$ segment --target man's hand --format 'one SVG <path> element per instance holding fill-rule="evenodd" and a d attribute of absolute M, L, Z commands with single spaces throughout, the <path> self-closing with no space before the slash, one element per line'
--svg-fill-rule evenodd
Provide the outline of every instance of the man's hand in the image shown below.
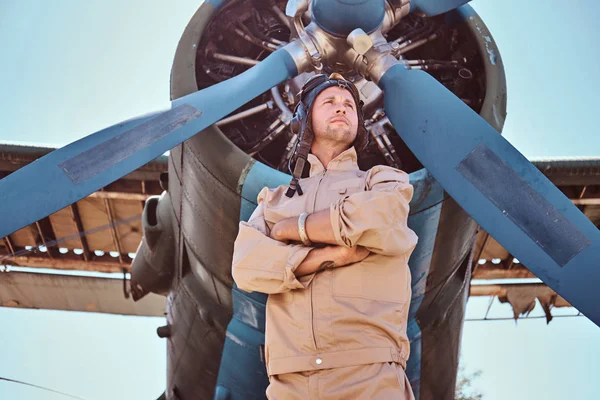
<path fill-rule="evenodd" d="M 292 218 L 287 218 L 276 223 L 271 230 L 270 235 L 271 238 L 278 241 L 286 241 L 290 240 L 295 241 L 299 241 L 300 239 L 298 231 L 298 217 L 290 217 Z"/>
<path fill-rule="evenodd" d="M 357 246 L 350 248 L 345 247 L 341 246 L 335 246 L 340 249 L 341 253 L 341 257 L 340 262 L 337 266 L 343 266 L 359 262 L 365 259 L 370 253 L 368 249 L 362 246 Z"/>

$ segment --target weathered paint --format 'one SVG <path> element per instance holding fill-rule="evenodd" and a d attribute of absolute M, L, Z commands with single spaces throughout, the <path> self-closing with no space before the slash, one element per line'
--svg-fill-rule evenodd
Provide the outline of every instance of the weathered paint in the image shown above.
<path fill-rule="evenodd" d="M 503 127 L 506 116 L 507 93 L 505 73 L 501 56 L 498 48 L 489 30 L 483 21 L 476 13 L 470 5 L 466 4 L 454 11 L 446 15 L 446 20 L 450 23 L 466 23 L 475 38 L 482 60 L 485 72 L 486 84 L 485 82 L 486 92 L 480 115 L 500 133 Z"/>
<path fill-rule="evenodd" d="M 489 60 L 492 65 L 496 65 L 497 59 L 496 50 L 495 50 L 489 47 L 492 42 L 492 40 L 490 36 L 485 34 L 484 30 L 483 30 L 474 17 L 469 17 L 469 20 L 473 21 L 477 30 L 485 41 L 485 44 L 486 50 L 489 56 Z"/>
<path fill-rule="evenodd" d="M 482 143 L 457 165 L 457 170 L 503 213 L 523 231 L 562 268 L 591 243 L 584 233 L 571 221 L 564 216 L 543 196 L 522 178 L 492 150 Z M 511 190 L 507 192 L 501 187 L 511 185 Z M 504 181 L 504 185 L 498 184 Z"/>
<path fill-rule="evenodd" d="M 187 104 L 182 104 L 134 127 L 95 146 L 63 162 L 58 165 L 67 175 L 75 185 L 88 180 L 142 150 L 201 116 L 202 112 L 194 107 Z"/>

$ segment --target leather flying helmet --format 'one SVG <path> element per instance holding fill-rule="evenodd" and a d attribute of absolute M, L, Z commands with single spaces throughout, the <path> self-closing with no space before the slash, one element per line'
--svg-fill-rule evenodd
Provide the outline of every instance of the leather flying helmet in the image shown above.
<path fill-rule="evenodd" d="M 312 107 L 315 99 L 323 90 L 333 86 L 338 86 L 349 91 L 354 99 L 358 116 L 358 131 L 353 145 L 358 153 L 366 148 L 368 141 L 368 134 L 365 124 L 362 107 L 363 103 L 360 99 L 359 91 L 352 82 L 345 79 L 341 74 L 334 73 L 328 76 L 325 74 L 318 74 L 308 79 L 304 84 L 298 95 L 301 98 L 295 108 L 293 117 L 290 126 L 293 134 L 297 134 L 297 140 L 294 147 L 294 152 L 288 163 L 288 170 L 293 176 L 288 190 L 285 196 L 292 197 L 296 191 L 300 195 L 303 195 L 302 190 L 298 182 L 302 174 L 309 153 L 311 149 L 314 134 L 312 129 L 311 118 Z M 294 170 L 290 169 L 292 164 L 294 164 Z"/>

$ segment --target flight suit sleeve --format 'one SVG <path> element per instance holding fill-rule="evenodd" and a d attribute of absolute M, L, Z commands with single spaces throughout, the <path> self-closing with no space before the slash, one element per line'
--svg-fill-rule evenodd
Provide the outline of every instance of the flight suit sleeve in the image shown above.
<path fill-rule="evenodd" d="M 234 280 L 240 289 L 251 292 L 256 291 L 268 294 L 286 292 L 293 289 L 305 289 L 304 285 L 297 280 L 294 272 L 313 248 L 294 244 L 288 244 L 269 238 L 270 231 L 265 221 L 263 212 L 265 205 L 264 199 L 268 189 L 264 188 L 258 196 L 258 205 L 248 222 L 240 222 L 238 234 L 234 244 L 232 268 L 232 273 Z"/>
<path fill-rule="evenodd" d="M 365 191 L 358 192 L 341 199 L 330 206 L 330 219 L 336 241 L 340 245 L 348 247 L 359 245 L 364 246 L 374 253 L 391 256 L 399 256 L 413 250 L 416 245 L 418 239 L 416 235 L 407 225 L 410 201 L 413 195 L 413 187 L 409 182 L 408 173 L 386 166 L 376 166 L 369 171 L 366 180 Z"/>

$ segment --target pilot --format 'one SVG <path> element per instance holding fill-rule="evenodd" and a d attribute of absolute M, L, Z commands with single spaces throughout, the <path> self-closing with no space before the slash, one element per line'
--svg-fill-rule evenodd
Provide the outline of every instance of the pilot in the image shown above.
<path fill-rule="evenodd" d="M 290 185 L 263 189 L 258 195 L 258 205 L 248 222 L 241 222 L 234 248 L 232 272 L 239 289 L 269 293 L 266 309 L 265 360 L 270 383 L 266 391 L 267 399 L 415 399 L 405 372 L 410 349 L 407 334 L 407 321 L 411 292 L 411 276 L 407 262 L 417 242 L 417 235 L 406 226 L 413 189 L 405 172 L 381 164 L 363 172 L 357 166 L 357 152 L 364 150 L 368 140 L 358 89 L 340 74 L 319 74 L 308 80 L 302 88 L 291 129 L 299 136 L 292 162 L 294 166 Z"/>

